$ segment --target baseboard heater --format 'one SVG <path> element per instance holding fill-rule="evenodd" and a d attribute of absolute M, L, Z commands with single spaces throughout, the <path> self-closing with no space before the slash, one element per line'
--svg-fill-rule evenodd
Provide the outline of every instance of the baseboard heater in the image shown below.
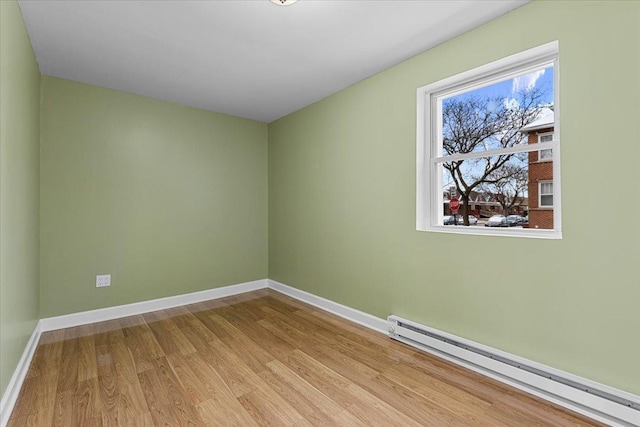
<path fill-rule="evenodd" d="M 585 379 L 490 347 L 392 315 L 388 317 L 389 337 L 438 356 L 510 385 L 574 411 L 610 425 L 627 427 L 640 426 L 640 397 L 632 394 Z"/>

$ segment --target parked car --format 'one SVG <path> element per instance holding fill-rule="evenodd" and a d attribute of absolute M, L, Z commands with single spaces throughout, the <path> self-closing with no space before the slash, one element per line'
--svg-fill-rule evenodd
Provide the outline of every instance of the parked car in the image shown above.
<path fill-rule="evenodd" d="M 507 222 L 510 227 L 512 226 L 516 226 L 521 225 L 525 222 L 525 220 L 522 216 L 518 215 L 510 215 L 505 218 L 507 218 Z"/>
<path fill-rule="evenodd" d="M 509 227 L 506 217 L 503 215 L 494 215 L 485 223 L 485 227 Z"/>
<path fill-rule="evenodd" d="M 469 225 L 475 225 L 478 223 L 478 219 L 473 215 L 469 215 Z M 464 216 L 459 216 L 457 220 L 457 222 L 459 225 L 463 225 L 464 223 Z"/>
<path fill-rule="evenodd" d="M 443 218 L 443 225 L 454 225 L 456 222 L 456 216 L 450 215 L 445 215 Z"/>

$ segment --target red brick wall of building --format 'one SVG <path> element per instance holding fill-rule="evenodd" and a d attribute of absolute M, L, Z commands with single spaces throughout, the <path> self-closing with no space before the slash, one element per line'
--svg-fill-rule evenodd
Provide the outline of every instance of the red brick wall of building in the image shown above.
<path fill-rule="evenodd" d="M 553 162 L 548 160 L 538 161 L 539 151 L 533 151 L 529 153 L 529 181 L 528 185 L 529 197 L 529 228 L 553 229 L 553 208 L 546 207 L 540 208 L 538 204 L 539 202 L 539 182 L 544 181 L 553 181 Z M 535 132 L 531 132 L 528 136 L 528 144 L 537 144 L 539 135 L 553 131 L 552 127 Z"/>
<path fill-rule="evenodd" d="M 553 209 L 542 209 L 538 210 L 529 210 L 529 221 L 528 228 L 550 229 L 554 229 L 553 216 Z"/>

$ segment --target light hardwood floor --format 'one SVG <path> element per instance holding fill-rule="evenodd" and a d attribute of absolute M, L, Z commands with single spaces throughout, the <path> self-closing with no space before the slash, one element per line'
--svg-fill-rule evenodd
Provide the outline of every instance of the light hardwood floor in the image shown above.
<path fill-rule="evenodd" d="M 334 426 L 370 425 L 383 426 L 594 426 L 599 424 L 467 370 L 394 341 L 386 337 L 270 290 L 262 290 L 223 299 L 43 334 L 8 426 L 196 426 L 311 425 Z"/>

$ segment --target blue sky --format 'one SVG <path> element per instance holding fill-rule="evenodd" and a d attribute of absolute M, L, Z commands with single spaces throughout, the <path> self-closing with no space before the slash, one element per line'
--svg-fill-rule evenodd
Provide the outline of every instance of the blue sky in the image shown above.
<path fill-rule="evenodd" d="M 481 88 L 452 97 L 447 99 L 460 99 L 472 95 L 482 98 L 487 97 L 511 97 L 520 89 L 536 87 L 546 89 L 545 97 L 543 100 L 544 103 L 553 103 L 553 68 L 552 66 L 526 74 Z"/>

